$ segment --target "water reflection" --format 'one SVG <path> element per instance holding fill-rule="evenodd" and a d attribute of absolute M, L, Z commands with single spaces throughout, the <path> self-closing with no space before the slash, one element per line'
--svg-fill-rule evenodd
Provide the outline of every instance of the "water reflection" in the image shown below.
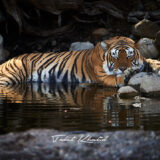
<path fill-rule="evenodd" d="M 71 84 L 65 85 L 59 84 L 55 85 L 41 84 L 34 83 L 36 84 L 20 85 L 12 87 L 0 87 L 0 133 L 4 133 L 12 131 L 19 131 L 28 129 L 33 128 L 52 128 L 62 130 L 68 130 L 73 131 L 82 130 L 93 131 L 131 129 L 149 129 L 158 130 L 160 127 L 160 106 L 159 108 L 160 101 L 158 100 L 145 99 L 140 97 L 135 99 L 120 99 L 115 96 L 116 90 L 108 88 L 103 88 L 96 85 L 87 86 L 86 84 L 75 85 Z"/>

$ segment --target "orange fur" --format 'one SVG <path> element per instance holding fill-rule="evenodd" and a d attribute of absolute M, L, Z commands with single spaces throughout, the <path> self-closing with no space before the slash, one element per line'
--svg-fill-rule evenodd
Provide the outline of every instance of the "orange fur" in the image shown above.
<path fill-rule="evenodd" d="M 100 42 L 91 50 L 75 51 L 56 53 L 37 53 L 25 54 L 11 59 L 0 66 L 0 84 L 5 85 L 23 83 L 36 81 L 41 82 L 51 82 L 49 83 L 64 82 L 66 83 L 71 82 L 86 82 L 101 83 L 107 86 L 115 87 L 123 85 L 125 77 L 124 71 L 133 66 L 132 62 L 137 62 L 143 63 L 144 59 L 140 55 L 133 40 L 125 37 L 115 37 L 108 40 L 103 41 L 103 43 L 107 48 L 105 51 Z M 127 57 L 131 51 L 127 51 L 128 46 L 132 49 L 134 54 L 130 57 Z M 112 51 L 113 54 L 118 53 L 116 58 L 112 55 Z"/>

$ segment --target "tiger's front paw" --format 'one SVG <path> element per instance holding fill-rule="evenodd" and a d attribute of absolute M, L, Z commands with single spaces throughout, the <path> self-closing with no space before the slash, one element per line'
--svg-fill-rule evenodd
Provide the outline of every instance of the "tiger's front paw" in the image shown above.
<path fill-rule="evenodd" d="M 116 87 L 121 87 L 125 85 L 125 74 L 120 74 L 122 75 L 118 75 L 116 78 Z"/>
<path fill-rule="evenodd" d="M 124 71 L 124 84 L 127 85 L 130 78 L 137 73 L 141 72 L 140 71 L 140 68 L 136 67 L 132 68 L 128 68 L 128 69 Z"/>

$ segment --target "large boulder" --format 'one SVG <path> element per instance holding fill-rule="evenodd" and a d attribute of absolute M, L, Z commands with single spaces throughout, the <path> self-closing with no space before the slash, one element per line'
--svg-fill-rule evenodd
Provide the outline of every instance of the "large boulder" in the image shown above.
<path fill-rule="evenodd" d="M 120 98 L 129 98 L 139 95 L 139 92 L 132 87 L 130 86 L 125 86 L 121 87 L 118 91 L 118 94 Z"/>
<path fill-rule="evenodd" d="M 0 34 L 0 64 L 4 62 L 7 58 L 9 56 L 9 52 L 8 51 L 4 49 L 3 44 L 3 38 Z"/>
<path fill-rule="evenodd" d="M 133 86 L 140 86 L 141 82 L 142 84 L 143 78 L 144 78 L 148 76 L 149 75 L 145 72 L 141 72 L 137 74 L 136 73 L 133 77 L 132 76 L 128 82 L 128 85 Z"/>
<path fill-rule="evenodd" d="M 158 31 L 160 31 L 160 27 L 155 23 L 153 23 L 153 22 L 146 19 L 144 19 L 136 24 L 135 25 L 133 29 L 133 32 L 134 34 L 139 36 L 143 38 L 143 37 L 150 38 L 154 39 L 155 38 Z"/>
<path fill-rule="evenodd" d="M 137 46 L 142 56 L 146 58 L 158 58 L 160 54 L 160 53 L 156 45 L 155 40 L 148 38 L 142 38 L 137 42 Z"/>
<path fill-rule="evenodd" d="M 133 87 L 138 86 L 139 86 L 140 91 L 143 95 L 152 97 L 159 96 L 160 96 L 160 76 L 154 73 L 150 73 L 142 72 L 140 73 L 139 73 L 135 75 L 129 80 L 128 85 L 135 86 Z"/>
<path fill-rule="evenodd" d="M 69 50 L 72 51 L 77 50 L 81 50 L 90 49 L 94 48 L 94 45 L 88 41 L 86 42 L 76 42 L 72 43 Z"/>
<path fill-rule="evenodd" d="M 160 77 L 154 74 L 153 75 L 147 76 L 144 77 L 142 82 L 140 86 L 140 91 L 146 95 L 147 96 L 160 96 Z"/>

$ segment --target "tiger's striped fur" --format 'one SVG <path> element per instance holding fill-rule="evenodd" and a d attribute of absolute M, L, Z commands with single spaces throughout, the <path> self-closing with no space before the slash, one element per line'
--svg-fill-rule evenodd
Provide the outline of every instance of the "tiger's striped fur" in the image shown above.
<path fill-rule="evenodd" d="M 125 74 L 123 72 L 129 68 L 137 68 L 142 69 L 144 65 L 144 58 L 140 54 L 133 40 L 125 37 L 116 37 L 99 43 L 91 50 L 74 51 L 57 53 L 38 53 L 24 54 L 14 58 L 0 65 L 0 85 L 6 85 L 22 83 L 31 82 L 51 82 L 49 83 L 64 82 L 66 83 L 71 82 L 76 82 L 101 83 L 105 85 L 114 87 L 119 86 L 124 84 Z"/>

